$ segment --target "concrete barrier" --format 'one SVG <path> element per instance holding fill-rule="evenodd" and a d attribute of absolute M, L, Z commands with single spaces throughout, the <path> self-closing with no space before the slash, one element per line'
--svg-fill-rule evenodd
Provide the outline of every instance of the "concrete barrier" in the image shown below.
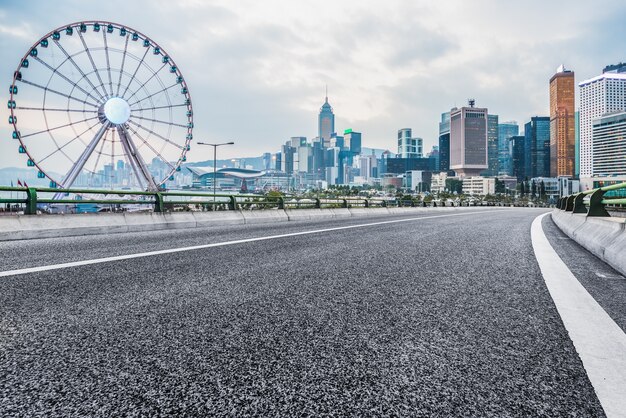
<path fill-rule="evenodd" d="M 285 222 L 289 221 L 287 215 L 284 210 L 274 210 L 268 209 L 270 210 L 246 211 L 242 211 L 243 219 L 244 217 L 245 224 L 260 224 L 264 223 Z"/>
<path fill-rule="evenodd" d="M 0 216 L 0 240 L 4 241 L 15 240 L 130 232 L 139 232 L 172 229 L 181 229 L 227 225 L 256 224 L 305 220 L 393 215 L 407 215 L 432 211 L 461 210 L 457 208 L 398 208 L 376 207 L 370 208 L 354 207 L 347 208 L 305 209 L 234 211 L 157 213 L 150 212 L 81 214 L 47 215 L 22 215 Z"/>
<path fill-rule="evenodd" d="M 245 220 L 241 211 L 216 211 L 214 212 L 192 212 L 194 218 L 196 222 L 196 227 L 205 227 L 227 225 L 233 225 L 244 224 Z"/>
<path fill-rule="evenodd" d="M 356 217 L 365 216 L 380 216 L 389 215 L 389 209 L 384 207 L 378 208 L 370 208 L 358 207 L 356 208 L 349 208 L 350 216 Z"/>
<path fill-rule="evenodd" d="M 622 274 L 626 275 L 626 218 L 600 217 L 588 217 L 584 214 L 573 214 L 570 212 L 565 212 L 558 209 L 552 212 L 552 218 L 557 226 L 567 235 L 596 256 L 604 261 Z"/>
<path fill-rule="evenodd" d="M 329 218 L 333 218 L 335 217 L 334 213 L 330 210 L 326 209 L 286 209 L 285 212 L 287 216 L 289 221 L 304 220 L 311 220 Z"/>

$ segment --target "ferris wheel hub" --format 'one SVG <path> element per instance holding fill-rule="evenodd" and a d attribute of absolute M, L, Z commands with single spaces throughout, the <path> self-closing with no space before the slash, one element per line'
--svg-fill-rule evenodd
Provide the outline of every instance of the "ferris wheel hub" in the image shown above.
<path fill-rule="evenodd" d="M 127 101 L 119 97 L 112 97 L 106 101 L 103 108 L 106 119 L 113 124 L 120 125 L 126 123 L 130 119 L 131 111 L 130 107 Z"/>

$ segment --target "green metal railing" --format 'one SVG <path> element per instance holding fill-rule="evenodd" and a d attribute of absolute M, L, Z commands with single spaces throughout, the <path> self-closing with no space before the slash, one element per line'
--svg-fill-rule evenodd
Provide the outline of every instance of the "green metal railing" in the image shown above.
<path fill-rule="evenodd" d="M 574 213 L 583 213 L 591 217 L 606 217 L 611 216 L 607 209 L 621 210 L 626 207 L 626 198 L 620 197 L 607 197 L 604 195 L 608 192 L 620 190 L 626 190 L 626 183 L 620 183 L 570 195 L 559 199 L 556 206 L 559 210 L 568 211 Z"/>
<path fill-rule="evenodd" d="M 62 189 L 39 187 L 16 187 L 0 186 L 0 192 L 17 194 L 18 197 L 0 198 L 0 204 L 19 205 L 21 210 L 22 204 L 24 214 L 32 215 L 37 214 L 42 205 L 67 205 L 96 204 L 117 206 L 122 205 L 145 205 L 147 210 L 151 210 L 155 212 L 165 212 L 173 210 L 175 206 L 193 206 L 216 210 L 246 210 L 275 208 L 280 209 L 323 208 L 390 207 L 445 206 L 445 204 L 432 202 L 428 204 L 420 201 L 397 198 L 395 199 L 369 198 L 353 196 L 311 197 L 259 195 L 247 194 L 216 194 L 181 191 L 162 191 L 156 192 L 125 190 L 103 190 L 78 188 Z M 53 198 L 60 193 L 66 195 L 59 199 Z"/>

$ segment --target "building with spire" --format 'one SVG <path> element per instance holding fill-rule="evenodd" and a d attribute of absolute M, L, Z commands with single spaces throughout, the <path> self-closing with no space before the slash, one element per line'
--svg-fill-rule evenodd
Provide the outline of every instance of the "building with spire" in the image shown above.
<path fill-rule="evenodd" d="M 323 144 L 323 148 L 329 148 L 331 135 L 335 132 L 335 119 L 333 111 L 331 106 L 328 101 L 327 88 L 326 93 L 325 101 L 320 110 L 318 121 L 318 136 Z"/>

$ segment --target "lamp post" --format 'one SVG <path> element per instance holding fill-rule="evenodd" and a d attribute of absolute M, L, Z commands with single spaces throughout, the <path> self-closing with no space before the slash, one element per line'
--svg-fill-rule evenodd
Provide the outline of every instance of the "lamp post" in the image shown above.
<path fill-rule="evenodd" d="M 216 198 L 216 153 L 217 147 L 225 145 L 232 145 L 235 143 L 231 141 L 231 142 L 222 143 L 214 144 L 209 143 L 197 142 L 198 145 L 206 145 L 211 146 L 214 148 L 213 169 L 214 167 L 213 174 L 214 174 L 213 181 L 213 201 L 215 204 Z"/>

